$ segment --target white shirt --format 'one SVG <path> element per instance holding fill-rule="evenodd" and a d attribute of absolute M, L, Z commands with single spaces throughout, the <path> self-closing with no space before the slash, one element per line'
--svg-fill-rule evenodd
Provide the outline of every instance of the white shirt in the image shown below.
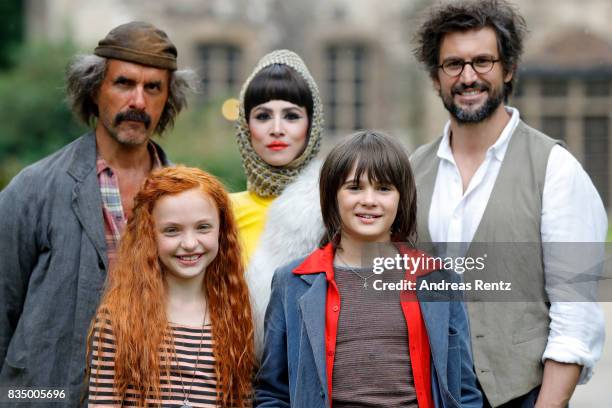
<path fill-rule="evenodd" d="M 482 217 L 498 174 L 510 140 L 519 122 L 519 113 L 516 108 L 505 107 L 512 117 L 496 141 L 487 151 L 485 159 L 473 176 L 464 194 L 460 173 L 454 159 L 450 144 L 450 121 L 445 125 L 443 138 L 437 152 L 440 162 L 433 192 L 428 224 L 432 242 L 471 242 Z M 563 147 L 556 145 L 551 150 L 547 165 L 543 192 L 541 222 L 541 242 L 605 242 L 607 230 L 607 216 L 600 197 L 590 179 L 578 161 Z M 598 361 L 602 353 L 605 334 L 603 313 L 597 303 L 585 302 L 552 302 L 549 312 L 551 320 L 548 341 L 542 360 L 551 359 L 559 362 L 583 365 L 580 383 L 585 383 L 591 377 L 594 364 Z M 544 253 L 544 273 L 547 274 L 547 257 Z"/>

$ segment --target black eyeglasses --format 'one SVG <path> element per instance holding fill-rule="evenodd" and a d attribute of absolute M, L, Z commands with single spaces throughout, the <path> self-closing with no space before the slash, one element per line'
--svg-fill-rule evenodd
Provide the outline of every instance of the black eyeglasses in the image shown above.
<path fill-rule="evenodd" d="M 446 61 L 437 67 L 442 69 L 444 73 L 451 77 L 455 77 L 461 75 L 466 65 L 470 65 L 474 71 L 480 74 L 485 74 L 491 71 L 495 63 L 500 61 L 500 59 L 496 59 L 490 56 L 481 56 L 475 58 L 471 61 L 467 61 L 460 59 L 451 59 Z"/>

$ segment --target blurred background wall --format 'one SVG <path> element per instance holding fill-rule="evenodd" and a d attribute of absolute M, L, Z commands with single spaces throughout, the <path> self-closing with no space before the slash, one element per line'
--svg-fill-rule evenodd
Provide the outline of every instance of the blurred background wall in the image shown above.
<path fill-rule="evenodd" d="M 439 135 L 447 116 L 427 76 L 412 57 L 412 36 L 422 10 L 434 2 L 430 0 L 178 0 L 171 1 L 119 0 L 5 0 L 3 4 L 2 45 L 10 44 L 0 57 L 0 173 L 0 183 L 6 182 L 18 169 L 79 135 L 83 128 L 72 122 L 62 102 L 63 68 L 74 51 L 90 52 L 98 41 L 114 26 L 135 19 L 149 21 L 163 28 L 177 45 L 180 66 L 195 68 L 203 78 L 202 91 L 192 102 L 190 110 L 180 115 L 176 128 L 162 138 L 174 160 L 204 167 L 222 176 L 233 189 L 241 189 L 244 183 L 233 141 L 233 125 L 221 112 L 221 107 L 228 99 L 237 97 L 241 84 L 259 58 L 268 51 L 280 47 L 293 49 L 305 59 L 320 87 L 326 110 L 326 147 L 334 143 L 335 138 L 361 128 L 377 128 L 403 139 L 410 149 Z M 527 20 L 530 31 L 519 75 L 519 87 L 510 104 L 518 107 L 527 122 L 556 138 L 563 139 L 592 177 L 608 208 L 612 183 L 610 161 L 612 89 L 612 3 L 608 0 L 515 0 L 516 4 Z"/>
<path fill-rule="evenodd" d="M 133 0 L 2 0 L 0 7 L 0 189 L 21 169 L 79 136 L 86 128 L 75 121 L 64 103 L 63 72 L 71 56 L 78 52 L 90 53 L 97 42 L 114 26 L 133 20 L 147 20 L 164 29 L 179 48 L 179 66 L 194 68 L 202 77 L 202 90 L 161 141 L 175 162 L 198 166 L 219 175 L 233 191 L 244 189 L 244 179 L 233 135 L 232 111 L 221 112 L 224 103 L 238 97 L 239 88 L 260 56 L 276 48 L 289 48 L 301 54 L 319 84 L 326 109 L 326 129 L 324 149 L 328 149 L 338 138 L 360 128 L 378 128 L 402 139 L 410 150 L 439 135 L 447 116 L 428 78 L 412 56 L 411 38 L 424 8 L 434 3 L 430 0 L 188 0 L 159 1 Z M 510 104 L 518 107 L 524 120 L 553 137 L 564 140 L 592 178 L 609 210 L 612 191 L 610 152 L 612 132 L 612 0 L 515 0 L 530 29 L 524 58 L 520 67 L 518 89 Z M 591 383 L 578 388 L 571 407 L 612 407 L 612 353 L 609 345 Z M 602 306 L 612 316 L 612 302 Z"/>

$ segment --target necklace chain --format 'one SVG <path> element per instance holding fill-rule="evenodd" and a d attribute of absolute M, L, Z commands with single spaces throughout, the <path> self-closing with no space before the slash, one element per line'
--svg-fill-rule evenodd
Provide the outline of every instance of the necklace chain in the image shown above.
<path fill-rule="evenodd" d="M 185 387 L 182 374 L 180 368 L 174 340 L 174 335 L 171 336 L 172 340 L 173 353 L 179 376 L 183 393 L 184 398 L 182 408 L 191 408 L 189 399 L 195 378 L 197 374 L 197 369 L 199 362 L 199 358 L 204 338 L 205 326 L 208 310 L 207 306 L 205 309 L 204 316 L 202 323 L 201 335 L 195 362 L 194 368 L 194 372 L 191 384 L 189 385 L 189 389 L 185 393 Z"/>
<path fill-rule="evenodd" d="M 343 266 L 344 266 L 350 271 L 359 277 L 364 281 L 363 286 L 365 288 L 367 288 L 367 280 L 376 274 L 374 273 L 370 274 L 370 275 L 365 277 L 358 272 L 352 267 L 337 253 L 336 254 L 338 260 L 342 262 Z"/>

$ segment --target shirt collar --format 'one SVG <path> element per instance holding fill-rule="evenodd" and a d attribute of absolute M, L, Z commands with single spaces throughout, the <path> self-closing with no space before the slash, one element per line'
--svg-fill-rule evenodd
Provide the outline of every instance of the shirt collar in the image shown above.
<path fill-rule="evenodd" d="M 502 131 L 495 143 L 487 149 L 487 154 L 492 154 L 497 160 L 502 161 L 505 155 L 510 139 L 520 120 L 520 115 L 518 109 L 506 105 L 505 110 L 512 116 Z M 450 119 L 445 125 L 442 139 L 438 148 L 437 155 L 440 158 L 455 163 L 450 144 Z"/>
<path fill-rule="evenodd" d="M 147 145 L 147 149 L 150 155 L 153 160 L 153 164 L 152 169 L 155 169 L 163 166 L 157 146 L 150 140 Z M 96 164 L 96 168 L 98 177 L 103 171 L 109 170 L 112 172 L 111 168 L 97 151 Z"/>
<path fill-rule="evenodd" d="M 96 162 L 96 166 L 97 174 L 99 177 L 101 173 L 107 170 L 111 170 L 106 161 L 98 154 L 97 153 Z"/>

